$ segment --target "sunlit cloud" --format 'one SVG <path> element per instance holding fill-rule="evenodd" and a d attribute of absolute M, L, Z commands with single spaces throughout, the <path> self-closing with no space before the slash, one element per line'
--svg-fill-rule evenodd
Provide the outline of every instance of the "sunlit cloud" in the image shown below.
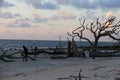
<path fill-rule="evenodd" d="M 50 20 L 61 20 L 59 19 L 68 20 L 72 20 L 76 19 L 76 17 L 73 13 L 65 11 L 57 11 L 56 14 L 51 17 Z"/>
<path fill-rule="evenodd" d="M 110 11 L 109 10 L 106 14 L 107 19 L 108 18 L 116 15 L 112 12 Z"/>
<path fill-rule="evenodd" d="M 70 12 L 64 11 L 58 11 L 57 14 L 60 18 L 65 19 L 75 19 L 77 17 L 75 15 Z"/>
<path fill-rule="evenodd" d="M 68 28 L 67 32 L 71 33 L 72 32 L 74 28 L 73 27 L 69 27 L 71 28 Z"/>
<path fill-rule="evenodd" d="M 0 25 L 5 25 L 14 24 L 18 24 L 18 20 L 17 20 L 14 18 L 0 18 L 0 22 L 1 24 Z"/>

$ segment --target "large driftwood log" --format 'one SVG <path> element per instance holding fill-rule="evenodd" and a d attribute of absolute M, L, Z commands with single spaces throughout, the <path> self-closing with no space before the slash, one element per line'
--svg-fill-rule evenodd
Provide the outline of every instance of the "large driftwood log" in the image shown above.
<path fill-rule="evenodd" d="M 0 55 L 0 60 L 1 60 L 5 62 L 11 62 L 15 61 L 10 59 L 19 59 L 21 57 L 14 57 L 14 55 L 20 53 L 21 51 L 14 52 L 10 54 L 7 54 L 9 50 L 4 50 L 4 49 L 0 47 L 1 54 Z"/>

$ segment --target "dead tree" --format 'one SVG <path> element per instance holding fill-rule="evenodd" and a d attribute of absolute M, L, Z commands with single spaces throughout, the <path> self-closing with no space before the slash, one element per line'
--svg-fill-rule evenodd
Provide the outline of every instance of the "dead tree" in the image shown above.
<path fill-rule="evenodd" d="M 102 22 L 101 22 L 99 18 L 97 18 L 97 20 L 90 23 L 91 24 L 86 24 L 86 20 L 84 20 L 81 22 L 79 18 L 80 23 L 80 27 L 77 27 L 77 28 L 73 30 L 71 34 L 69 32 L 68 34 L 72 36 L 76 36 L 75 37 L 77 36 L 80 40 L 84 40 L 88 42 L 89 42 L 89 43 L 91 46 L 91 50 L 92 54 L 94 54 L 96 49 L 95 49 L 97 46 L 100 39 L 100 38 L 104 37 L 108 37 L 107 36 L 114 40 L 120 41 L 120 36 L 119 38 L 120 34 L 120 21 L 116 22 L 118 21 L 115 21 L 116 17 L 111 17 L 106 20 Z M 83 32 L 88 31 L 92 34 L 92 35 L 94 38 L 93 42 L 90 38 L 91 37 L 87 37 L 83 34 L 86 34 Z M 94 56 L 93 57 L 94 59 Z"/>
<path fill-rule="evenodd" d="M 71 42 L 68 38 L 68 42 L 67 45 L 68 43 L 67 48 L 67 56 L 69 57 L 73 56 L 71 49 L 72 51 L 72 46 L 71 48 L 72 44 Z"/>
<path fill-rule="evenodd" d="M 77 46 L 74 40 L 74 36 L 72 36 L 72 40 L 70 41 L 68 38 L 68 57 L 72 57 L 76 56 L 78 51 L 77 50 Z M 68 34 L 69 34 L 69 33 L 68 32 Z"/>

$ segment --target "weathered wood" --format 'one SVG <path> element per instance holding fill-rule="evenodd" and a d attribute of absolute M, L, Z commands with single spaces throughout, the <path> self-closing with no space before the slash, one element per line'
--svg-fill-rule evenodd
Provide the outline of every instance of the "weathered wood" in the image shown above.
<path fill-rule="evenodd" d="M 10 50 L 4 50 L 4 49 L 0 47 L 0 51 L 3 53 L 0 55 L 0 60 L 1 60 L 5 62 L 13 62 L 15 60 L 9 60 L 12 59 L 20 59 L 17 57 L 12 56 L 21 52 L 20 51 L 14 52 L 10 54 L 8 54 L 6 53 Z"/>
<path fill-rule="evenodd" d="M 82 69 L 80 69 L 79 74 L 79 80 L 83 80 L 81 78 L 81 73 Z"/>

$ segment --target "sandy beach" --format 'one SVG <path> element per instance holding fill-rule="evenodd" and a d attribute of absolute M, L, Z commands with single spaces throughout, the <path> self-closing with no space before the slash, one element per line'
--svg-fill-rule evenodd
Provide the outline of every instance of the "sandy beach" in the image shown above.
<path fill-rule="evenodd" d="M 57 59 L 43 58 L 39 56 L 37 60 L 38 61 L 33 61 L 29 60 L 28 62 L 22 62 L 22 60 L 20 59 L 15 60 L 15 62 L 9 62 L 7 63 L 0 61 L 0 80 L 75 80 L 74 78 L 75 76 L 78 77 L 79 71 L 81 69 L 82 69 L 81 74 L 82 80 L 118 80 L 116 79 L 120 78 L 120 57 L 105 57 L 93 59 L 89 58 L 88 59 L 78 58 L 80 57 L 76 58 L 61 59 Z"/>

